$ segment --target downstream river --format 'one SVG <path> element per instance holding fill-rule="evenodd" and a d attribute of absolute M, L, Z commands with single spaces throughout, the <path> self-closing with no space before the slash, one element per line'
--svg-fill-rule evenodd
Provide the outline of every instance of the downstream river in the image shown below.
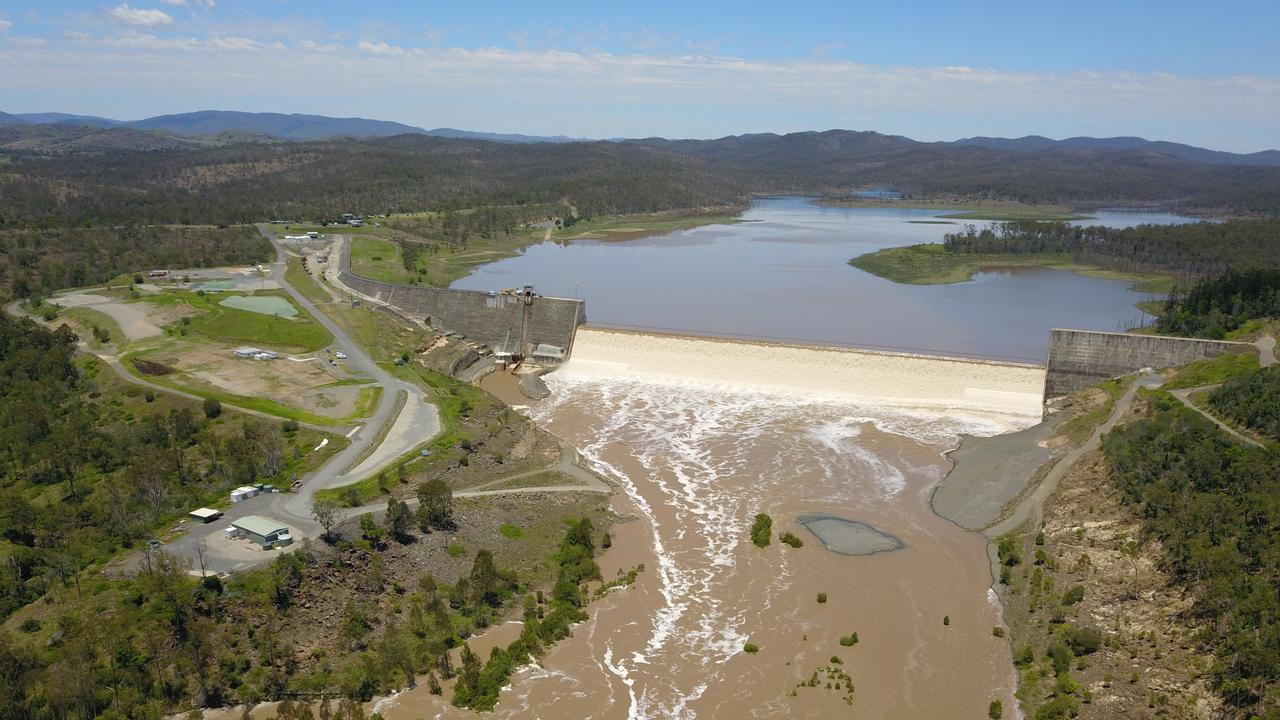
<path fill-rule="evenodd" d="M 803 197 L 759 199 L 735 225 L 713 225 L 656 236 L 625 240 L 574 240 L 566 244 L 547 242 L 530 247 L 522 255 L 482 266 L 452 287 L 488 290 L 533 283 L 542 294 L 586 298 L 589 324 L 890 349 L 1038 362 L 1044 359 L 1050 327 L 1066 327 L 1113 331 L 1142 323 L 1145 317 L 1133 304 L 1147 298 L 1119 282 L 1045 269 L 1003 270 L 979 273 L 971 282 L 948 285 L 917 286 L 894 284 L 846 264 L 850 258 L 887 247 L 941 241 L 944 234 L 964 229 L 964 221 L 936 224 L 939 211 L 889 208 L 845 208 L 820 206 Z M 1180 216 L 1146 213 L 1100 213 L 1085 223 L 1115 226 L 1188 221 Z"/>
<path fill-rule="evenodd" d="M 885 354 L 822 350 L 796 365 L 796 348 L 584 329 L 569 364 L 546 378 L 553 395 L 525 410 L 542 425 L 574 445 L 591 465 L 615 484 L 613 547 L 600 559 L 605 579 L 643 563 L 636 585 L 592 603 L 591 616 L 535 666 L 520 670 L 503 694 L 495 717 L 683 718 L 978 718 L 995 699 L 1016 718 L 1015 675 L 1009 641 L 992 633 L 1002 622 L 983 538 L 933 514 L 928 499 L 951 465 L 943 454 L 965 434 L 991 435 L 1030 425 L 1039 418 L 1040 369 L 987 362 L 920 359 L 928 367 L 904 370 Z M 933 241 L 961 226 L 911 223 L 931 216 L 920 210 L 821 208 L 798 198 L 761 200 L 734 226 L 714 226 L 624 242 L 579 241 L 534 246 L 521 256 L 484 267 L 456 286 L 488 290 L 532 281 L 544 293 L 587 297 L 591 322 L 742 336 L 756 336 L 1040 360 L 1052 325 L 1111 330 L 1138 319 L 1135 293 L 1120 283 L 1043 270 L 983 273 L 972 282 L 948 286 L 899 286 L 846 265 L 856 255 L 887 246 Z M 798 521 L 814 515 L 889 538 L 876 554 L 842 554 L 828 549 Z M 420 687 L 376 705 L 388 720 L 466 716 Z M 748 534 L 756 512 L 773 516 L 773 541 L 767 549 L 753 546 Z M 1108 224 L 1177 220 L 1166 216 L 1101 217 Z M 796 550 L 778 543 L 778 531 L 793 531 L 805 544 Z M 485 385 L 500 394 L 512 381 L 492 374 Z M 475 641 L 483 654 L 492 638 Z"/>

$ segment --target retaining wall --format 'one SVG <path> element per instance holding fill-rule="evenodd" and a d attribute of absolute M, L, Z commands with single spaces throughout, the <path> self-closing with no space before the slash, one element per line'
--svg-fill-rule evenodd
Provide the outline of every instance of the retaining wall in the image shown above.
<path fill-rule="evenodd" d="M 1134 372 L 1146 367 L 1161 369 L 1210 358 L 1228 352 L 1253 351 L 1255 347 L 1246 343 L 1092 331 L 1053 329 L 1051 334 L 1046 369 L 1045 398 L 1058 397 L 1096 384 L 1107 379 Z"/>
<path fill-rule="evenodd" d="M 412 316 L 423 319 L 434 327 L 452 331 L 485 344 L 494 350 L 533 355 L 538 345 L 550 345 L 564 350 L 566 360 L 571 352 L 577 328 L 585 319 L 585 300 L 537 296 L 529 306 L 519 298 L 505 295 L 490 297 L 487 292 L 402 285 L 367 279 L 351 272 L 349 252 L 342 252 L 339 276 L 341 282 L 359 293 L 376 299 Z M 522 336 L 527 312 L 527 336 Z"/>

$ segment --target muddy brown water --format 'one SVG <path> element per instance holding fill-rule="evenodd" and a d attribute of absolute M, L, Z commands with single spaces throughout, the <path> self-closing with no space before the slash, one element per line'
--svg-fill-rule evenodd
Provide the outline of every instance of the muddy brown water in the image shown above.
<path fill-rule="evenodd" d="M 993 595 L 984 539 L 932 514 L 927 498 L 950 464 L 941 454 L 955 445 L 960 432 L 987 434 L 1005 429 L 987 419 L 782 396 L 726 386 L 646 382 L 560 372 L 547 377 L 555 395 L 528 410 L 542 425 L 579 448 L 594 467 L 620 485 L 613 507 L 626 518 L 614 528 L 614 547 L 600 559 L 606 579 L 643 562 L 645 570 L 636 584 L 593 603 L 587 620 L 535 666 L 520 670 L 502 696 L 496 717 L 682 718 L 773 717 L 951 718 L 982 716 L 993 698 L 1012 709 L 1014 679 L 1008 643 L 991 632 L 1002 621 Z M 906 548 L 864 557 L 828 552 L 794 518 L 804 513 L 831 514 L 867 523 L 904 541 Z M 389 720 L 470 716 L 419 688 L 370 705 Z M 856 686 L 851 706 L 837 689 L 796 687 L 829 662 L 837 655 Z M 759 511 L 774 517 L 774 542 L 764 550 L 749 543 L 750 519 Z M 787 529 L 805 539 L 804 547 L 792 550 L 776 540 Z M 838 638 L 857 632 L 859 644 L 843 648 Z M 742 652 L 747 641 L 760 647 L 756 655 Z"/>

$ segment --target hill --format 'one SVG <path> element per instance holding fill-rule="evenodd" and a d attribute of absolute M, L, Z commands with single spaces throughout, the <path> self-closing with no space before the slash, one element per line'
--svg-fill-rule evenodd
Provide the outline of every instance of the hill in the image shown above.
<path fill-rule="evenodd" d="M 973 146 L 999 150 L 1030 153 L 1062 148 L 1113 151 L 1149 151 L 1196 162 L 1245 165 L 1263 165 L 1280 166 L 1280 150 L 1269 150 L 1246 154 L 1242 154 L 1211 150 L 1173 142 L 1148 140 L 1138 137 L 1116 137 L 1108 138 L 1074 137 L 1056 141 L 1036 134 L 1015 139 L 984 137 L 964 138 L 948 144 L 956 146 Z"/>
<path fill-rule="evenodd" d="M 741 201 L 746 193 L 736 178 L 720 173 L 700 160 L 657 148 L 604 142 L 516 144 L 404 135 L 366 140 L 342 139 L 301 143 L 235 143 L 197 149 L 81 155 L 12 154 L 0 178 L 0 226 L 52 226 L 87 223 L 244 223 L 271 217 L 332 218 L 345 211 L 366 214 L 497 205 L 558 204 L 569 197 L 582 213 L 590 215 L 695 208 Z"/>
<path fill-rule="evenodd" d="M 921 143 L 908 138 L 871 132 L 833 131 L 746 135 L 707 140 L 670 140 L 655 138 L 627 142 L 672 150 L 708 161 L 712 166 L 746 178 L 751 189 L 763 192 L 846 193 L 851 189 L 879 186 L 897 188 L 909 195 L 954 196 L 971 199 L 1002 199 L 1081 206 L 1121 203 L 1173 203 L 1189 208 L 1249 213 L 1270 213 L 1280 209 L 1280 167 L 1200 162 L 1148 149 L 1097 149 L 1057 146 L 1033 152 L 944 143 Z"/>
<path fill-rule="evenodd" d="M 384 137 L 402 134 L 420 134 L 458 139 L 483 140 L 507 143 L 577 142 L 581 140 L 561 135 L 551 136 L 480 132 L 443 127 L 430 130 L 395 122 L 358 118 L 337 118 L 314 115 L 223 111 L 212 110 L 153 117 L 134 121 L 125 121 L 94 116 L 52 112 L 11 114 L 0 112 L 0 126 L 52 124 L 101 128 L 127 127 L 145 131 L 160 131 L 191 137 L 217 136 L 227 133 L 240 133 L 296 141 L 317 140 L 343 136 L 358 138 Z"/>
<path fill-rule="evenodd" d="M 394 122 L 356 118 L 334 118 L 314 115 L 223 111 L 203 111 L 190 113 L 160 116 L 127 123 L 132 127 L 145 130 L 161 130 L 180 135 L 197 136 L 209 136 L 231 131 L 242 131 L 297 141 L 314 140 L 337 136 L 368 137 L 382 137 L 410 133 L 426 133 L 422 129 Z"/>

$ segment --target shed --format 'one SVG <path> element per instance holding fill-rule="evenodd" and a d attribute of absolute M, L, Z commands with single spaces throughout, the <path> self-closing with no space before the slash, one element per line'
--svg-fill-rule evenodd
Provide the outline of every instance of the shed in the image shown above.
<path fill-rule="evenodd" d="M 259 494 L 260 489 L 250 486 L 243 486 L 231 491 L 230 496 L 231 502 L 236 503 L 246 500 Z"/>
<path fill-rule="evenodd" d="M 261 516 L 249 515 L 232 522 L 232 526 L 241 531 L 252 541 L 267 549 L 290 545 L 293 541 L 288 527 L 278 521 Z"/>
<path fill-rule="evenodd" d="M 197 520 L 203 523 L 208 523 L 221 517 L 222 513 L 221 511 L 214 509 L 202 507 L 188 513 L 189 517 Z"/>

